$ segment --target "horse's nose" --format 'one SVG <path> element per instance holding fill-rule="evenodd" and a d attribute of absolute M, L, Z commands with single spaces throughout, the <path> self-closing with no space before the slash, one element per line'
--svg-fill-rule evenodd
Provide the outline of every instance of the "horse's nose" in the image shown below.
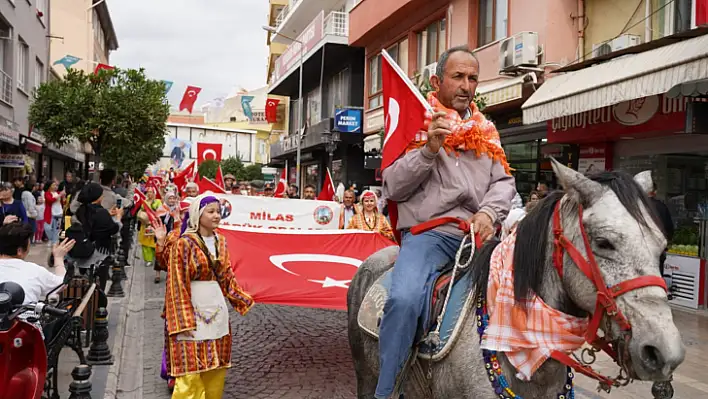
<path fill-rule="evenodd" d="M 658 347 L 653 343 L 648 342 L 640 346 L 640 360 L 645 369 L 652 374 L 659 376 L 667 377 L 684 361 L 685 355 L 685 349 L 683 345 L 669 345 Z"/>

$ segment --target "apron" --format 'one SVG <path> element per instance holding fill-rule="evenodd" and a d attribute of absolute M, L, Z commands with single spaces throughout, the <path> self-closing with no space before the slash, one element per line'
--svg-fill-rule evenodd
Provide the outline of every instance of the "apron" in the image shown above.
<path fill-rule="evenodd" d="M 184 334 L 179 334 L 176 340 L 183 341 L 206 341 L 219 339 L 229 334 L 229 319 L 228 308 L 224 297 L 217 281 L 193 281 L 191 284 L 191 300 L 194 311 L 197 329 L 193 331 L 193 338 Z"/>

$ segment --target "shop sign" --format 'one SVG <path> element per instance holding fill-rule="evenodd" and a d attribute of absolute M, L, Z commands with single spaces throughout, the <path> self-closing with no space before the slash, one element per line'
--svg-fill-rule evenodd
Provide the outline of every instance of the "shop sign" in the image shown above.
<path fill-rule="evenodd" d="M 522 112 L 520 110 L 512 112 L 503 114 L 496 114 L 492 115 L 492 119 L 496 127 L 502 134 L 501 130 L 509 128 L 523 125 Z"/>
<path fill-rule="evenodd" d="M 606 169 L 606 145 L 597 145 L 593 146 L 581 146 L 579 150 L 578 171 L 585 175 L 589 175 L 595 173 L 603 171 Z"/>
<path fill-rule="evenodd" d="M 0 154 L 0 167 L 9 168 L 24 168 L 25 164 L 25 156 L 22 154 Z"/>
<path fill-rule="evenodd" d="M 670 302 L 675 304 L 688 307 L 693 309 L 697 309 L 699 304 L 699 299 L 700 285 L 703 283 L 700 278 L 701 262 L 699 258 L 668 254 L 665 261 L 665 270 L 664 274 L 670 277 L 670 284 L 673 289 L 673 293 L 674 299 Z"/>
<path fill-rule="evenodd" d="M 346 133 L 362 133 L 362 109 L 350 108 L 336 108 L 335 110 L 334 127 L 336 131 Z"/>
<path fill-rule="evenodd" d="M 19 147 L 19 140 L 20 136 L 19 132 L 15 131 L 16 130 L 11 129 L 3 124 L 0 124 L 0 140 Z"/>
<path fill-rule="evenodd" d="M 656 95 L 627 101 L 614 105 L 553 119 L 547 122 L 548 126 L 548 142 L 611 141 L 626 137 L 649 137 L 684 131 L 687 98 L 672 99 L 661 95 Z"/>
<path fill-rule="evenodd" d="M 300 62 L 300 50 L 303 57 L 310 51 L 323 39 L 323 32 L 324 12 L 322 11 L 318 15 L 297 38 L 280 56 L 276 61 L 274 69 L 274 82 L 286 75 L 294 66 Z"/>

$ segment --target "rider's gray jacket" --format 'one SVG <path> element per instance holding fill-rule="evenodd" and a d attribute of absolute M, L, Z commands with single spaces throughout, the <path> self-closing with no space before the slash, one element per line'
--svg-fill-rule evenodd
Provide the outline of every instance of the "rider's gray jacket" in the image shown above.
<path fill-rule="evenodd" d="M 398 203 L 398 230 L 406 229 L 429 220 L 447 216 L 468 219 L 478 212 L 483 212 L 489 215 L 494 222 L 501 222 L 507 215 L 516 192 L 514 178 L 506 173 L 503 166 L 498 162 L 494 162 L 484 154 L 478 157 L 471 151 L 447 154 L 443 148 L 436 154 L 425 147 L 408 152 L 383 171 L 383 196 Z M 436 230 L 458 235 L 462 234 L 455 225 L 443 225 Z"/>

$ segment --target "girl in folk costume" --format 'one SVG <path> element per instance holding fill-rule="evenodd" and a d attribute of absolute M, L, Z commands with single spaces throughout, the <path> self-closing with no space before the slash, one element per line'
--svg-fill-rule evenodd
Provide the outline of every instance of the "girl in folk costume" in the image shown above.
<path fill-rule="evenodd" d="M 141 224 L 138 236 L 138 242 L 142 247 L 143 257 L 148 267 L 152 266 L 155 260 L 155 250 L 156 246 L 154 233 L 150 225 L 150 221 L 147 212 L 142 209 L 138 212 L 137 217 Z M 151 186 L 147 188 L 146 197 L 142 207 L 146 207 L 155 212 L 162 207 L 162 202 L 156 198 L 156 192 L 154 187 Z"/>
<path fill-rule="evenodd" d="M 385 216 L 381 215 L 378 211 L 377 206 L 377 197 L 375 193 L 369 190 L 365 190 L 361 197 L 362 207 L 362 211 L 354 215 L 351 219 L 347 228 L 368 231 L 375 231 L 387 238 L 394 240 L 393 232 L 391 227 Z"/>
<path fill-rule="evenodd" d="M 242 316 L 254 305 L 254 300 L 240 288 L 232 271 L 225 237 L 216 230 L 221 220 L 219 201 L 215 196 L 203 195 L 196 198 L 190 206 L 187 217 L 181 228 L 183 234 L 171 247 L 165 296 L 168 337 L 168 356 L 171 376 L 176 378 L 172 399 L 218 399 L 222 397 L 226 368 L 231 367 L 231 336 L 226 298 Z"/>
<path fill-rule="evenodd" d="M 176 217 L 173 215 L 174 223 L 170 225 L 157 218 L 152 224 L 156 240 L 156 267 L 165 272 L 169 271 L 169 265 L 171 249 L 180 237 L 182 221 L 185 219 L 189 207 L 192 201 L 185 200 L 178 204 Z M 167 354 L 167 341 L 168 337 L 167 330 L 167 326 L 165 323 L 165 344 L 162 357 L 161 378 L 167 380 L 168 384 L 168 389 L 173 390 L 175 381 L 169 374 L 169 364 Z M 161 317 L 165 319 L 165 309 L 163 306 L 163 311 Z"/>

